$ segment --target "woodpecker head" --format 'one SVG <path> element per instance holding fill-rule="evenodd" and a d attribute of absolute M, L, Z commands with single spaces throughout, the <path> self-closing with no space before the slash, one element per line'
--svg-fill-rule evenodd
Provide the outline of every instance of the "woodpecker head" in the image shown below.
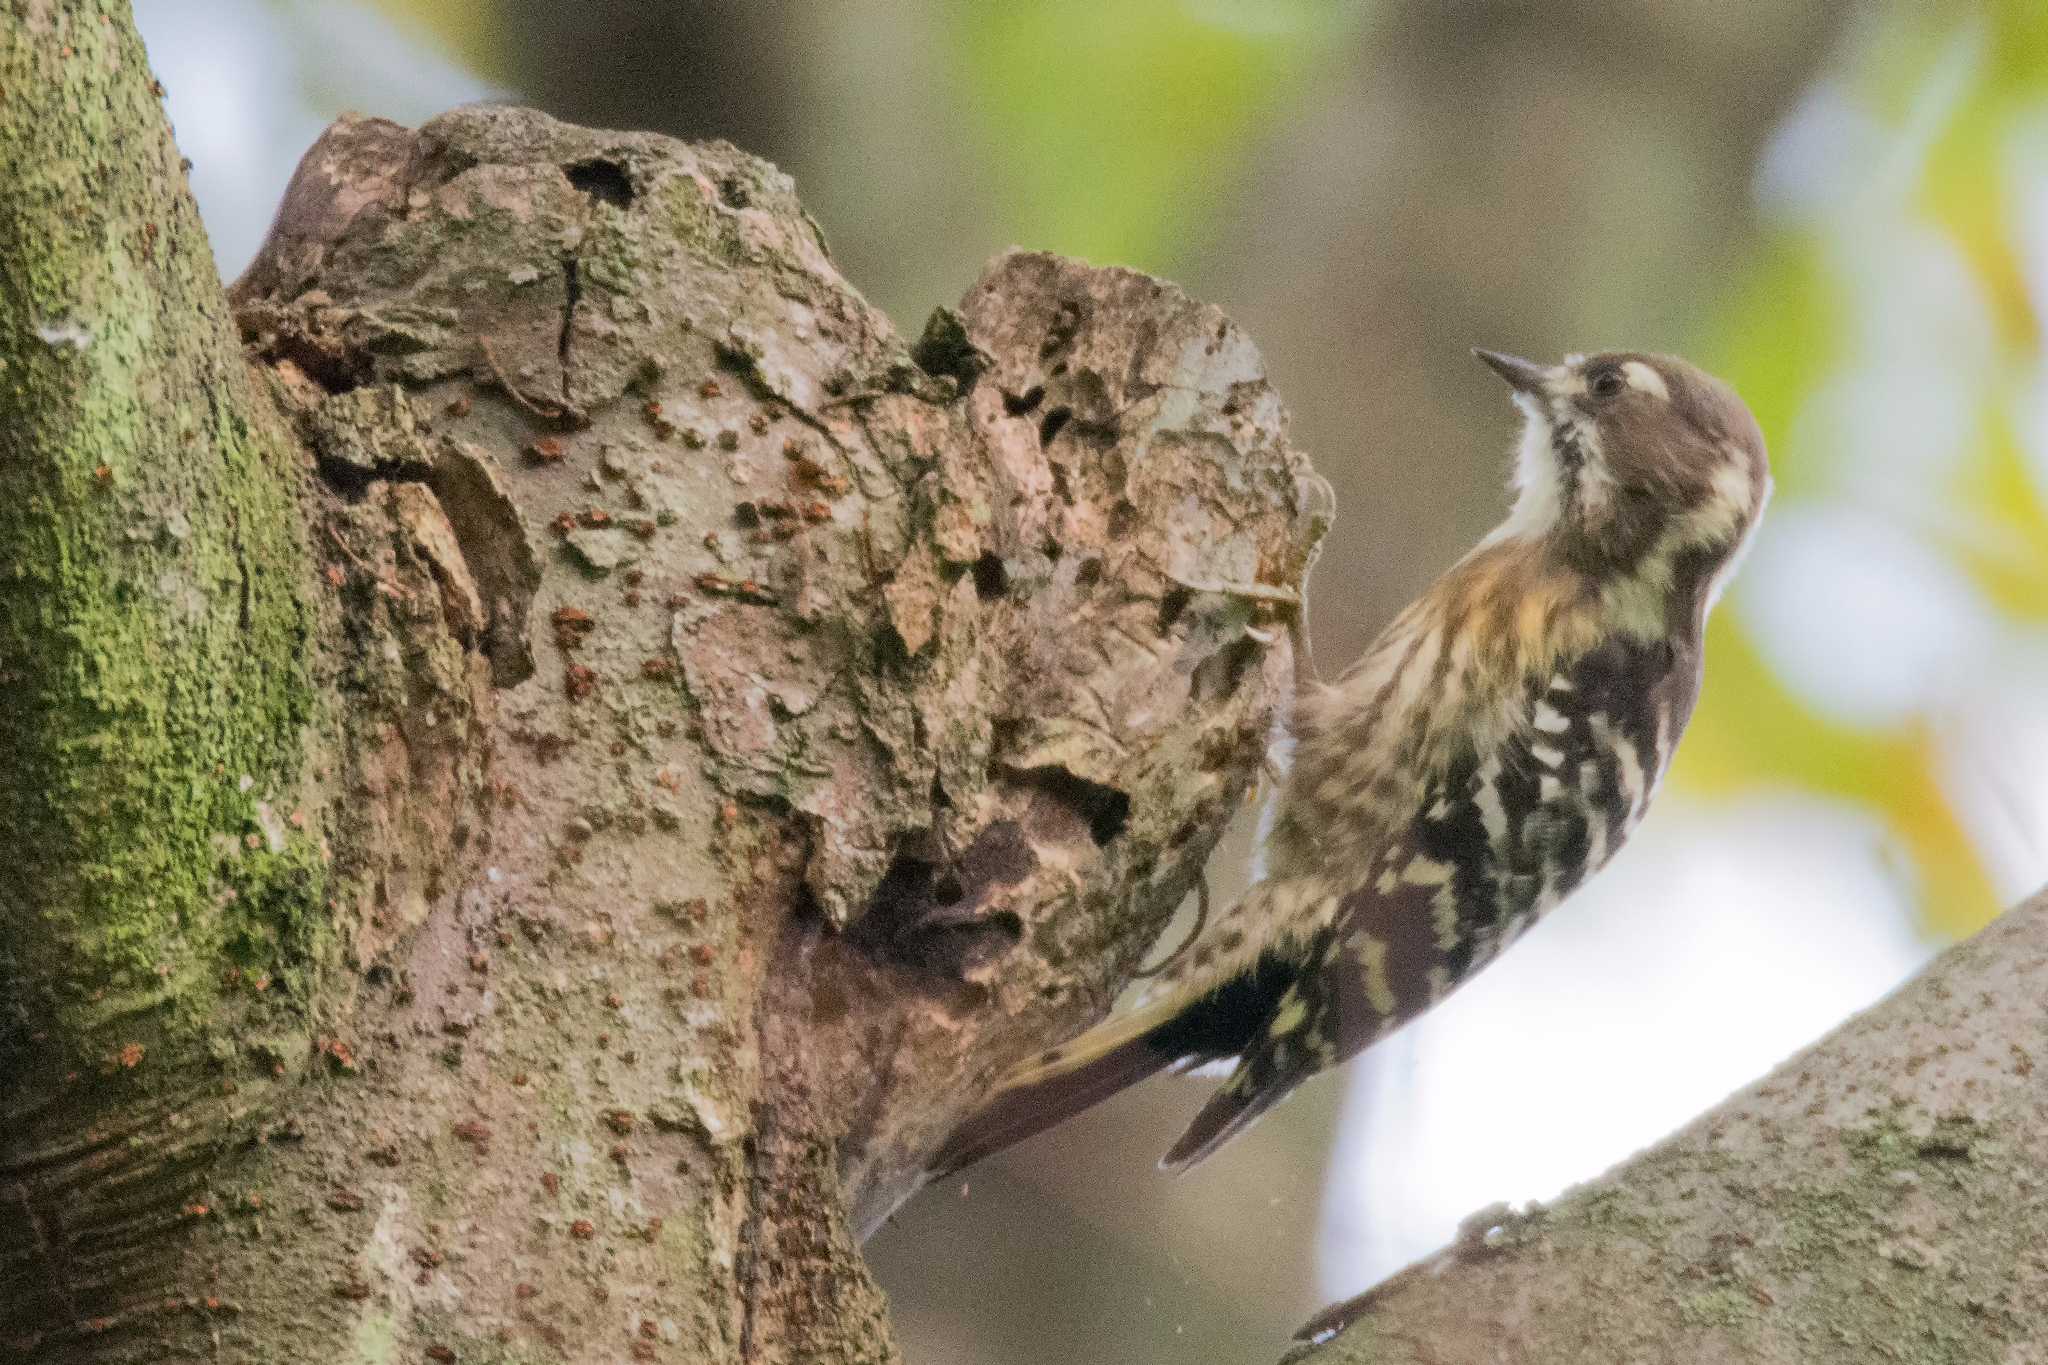
<path fill-rule="evenodd" d="M 1474 354 L 1507 380 L 1526 419 L 1514 476 L 1518 501 L 1496 536 L 1550 540 L 1568 561 L 1596 575 L 1667 574 L 1703 581 L 1711 602 L 1761 514 L 1772 487 L 1763 438 L 1752 415 L 1730 387 L 1678 357 L 1624 351 L 1569 357 L 1560 365 L 1548 366 L 1481 349 Z"/>

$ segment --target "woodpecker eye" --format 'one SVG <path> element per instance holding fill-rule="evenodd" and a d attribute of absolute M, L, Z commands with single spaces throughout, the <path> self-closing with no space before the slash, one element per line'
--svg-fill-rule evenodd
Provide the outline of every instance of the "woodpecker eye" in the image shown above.
<path fill-rule="evenodd" d="M 1589 378 L 1588 384 L 1589 390 L 1594 396 L 1605 399 L 1615 397 L 1627 387 L 1627 380 L 1619 368 L 1608 366 L 1595 371 Z"/>

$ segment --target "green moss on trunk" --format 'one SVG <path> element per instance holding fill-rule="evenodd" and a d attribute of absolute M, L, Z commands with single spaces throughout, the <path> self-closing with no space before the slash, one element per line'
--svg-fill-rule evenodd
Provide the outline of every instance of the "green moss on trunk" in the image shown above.
<path fill-rule="evenodd" d="M 213 1013 L 221 952 L 295 941 L 301 955 L 324 877 L 316 848 L 291 821 L 312 694 L 305 672 L 304 549 L 284 441 L 249 381 L 215 268 L 144 58 L 121 3 L 51 5 L 9 0 L 0 9 L 0 185 L 0 542 L 0 823 L 16 845 L 0 880 L 0 995 L 0 1071 L 176 1063 Z"/>

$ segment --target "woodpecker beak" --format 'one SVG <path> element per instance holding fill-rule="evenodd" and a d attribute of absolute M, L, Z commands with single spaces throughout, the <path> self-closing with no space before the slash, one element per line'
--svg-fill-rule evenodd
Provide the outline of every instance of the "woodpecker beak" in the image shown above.
<path fill-rule="evenodd" d="M 1541 395 L 1550 372 L 1549 368 L 1515 356 L 1474 347 L 1472 354 L 1498 373 L 1518 393 L 1535 397 Z"/>

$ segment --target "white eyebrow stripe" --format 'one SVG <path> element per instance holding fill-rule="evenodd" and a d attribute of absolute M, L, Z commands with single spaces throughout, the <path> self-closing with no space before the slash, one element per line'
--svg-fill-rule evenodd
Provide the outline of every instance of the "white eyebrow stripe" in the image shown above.
<path fill-rule="evenodd" d="M 1623 363 L 1621 369 L 1626 380 L 1633 388 L 1650 393 L 1668 402 L 1670 395 L 1665 380 L 1655 368 L 1642 361 L 1630 360 Z"/>

